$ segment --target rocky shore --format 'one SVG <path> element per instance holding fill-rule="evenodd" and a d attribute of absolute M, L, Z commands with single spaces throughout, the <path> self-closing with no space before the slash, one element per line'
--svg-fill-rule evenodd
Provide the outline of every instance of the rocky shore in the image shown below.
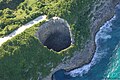
<path fill-rule="evenodd" d="M 74 54 L 75 54 L 71 59 L 66 61 L 67 62 L 61 63 L 47 76 L 47 77 L 42 80 L 51 80 L 51 77 L 53 73 L 60 69 L 64 69 L 68 71 L 72 69 L 74 69 L 82 66 L 89 63 L 91 60 L 95 52 L 96 47 L 95 44 L 95 36 L 101 26 L 107 21 L 112 18 L 115 12 L 115 8 L 116 6 L 120 1 L 120 0 L 99 0 L 98 2 L 94 3 L 93 7 L 94 5 L 94 7 L 89 16 L 93 15 L 91 19 L 90 31 L 91 35 L 90 33 L 90 38 L 86 43 L 84 50 L 80 52 L 78 51 L 75 52 Z"/>

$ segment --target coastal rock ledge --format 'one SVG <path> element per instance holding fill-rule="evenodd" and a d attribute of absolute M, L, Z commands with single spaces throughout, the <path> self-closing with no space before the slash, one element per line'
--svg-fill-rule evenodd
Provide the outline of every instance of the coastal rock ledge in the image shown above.
<path fill-rule="evenodd" d="M 39 27 L 39 29 L 36 34 L 38 38 L 44 46 L 45 46 L 49 49 L 53 49 L 53 50 L 58 52 L 69 47 L 73 42 L 71 32 L 70 27 L 66 20 L 63 19 L 58 17 L 54 17 L 50 19 Z"/>

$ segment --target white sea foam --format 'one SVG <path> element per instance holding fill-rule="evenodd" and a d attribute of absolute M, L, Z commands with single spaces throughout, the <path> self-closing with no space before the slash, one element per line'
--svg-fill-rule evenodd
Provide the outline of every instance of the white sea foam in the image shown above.
<path fill-rule="evenodd" d="M 100 29 L 98 33 L 97 33 L 95 38 L 96 46 L 97 46 L 95 54 L 92 60 L 89 64 L 83 66 L 83 67 L 73 70 L 68 73 L 69 74 L 73 77 L 79 76 L 83 76 L 82 75 L 87 73 L 91 68 L 93 66 L 101 60 L 101 58 L 105 56 L 106 55 L 109 48 L 107 49 L 102 50 L 100 51 L 99 49 L 98 40 L 102 38 L 102 39 L 106 40 L 112 37 L 106 33 L 113 31 L 112 30 L 111 25 L 112 27 L 112 22 L 116 17 L 115 15 L 111 20 L 106 22 Z"/>
<path fill-rule="evenodd" d="M 120 71 L 118 74 L 118 71 L 116 70 L 118 70 L 120 66 L 119 67 L 120 61 L 120 55 L 119 57 L 120 53 L 119 51 L 120 49 L 120 41 L 116 46 L 113 52 L 114 52 L 114 57 L 113 55 L 110 59 L 110 63 L 108 65 L 109 68 L 108 69 L 106 72 L 108 79 L 111 75 L 115 75 L 120 74 Z"/>
<path fill-rule="evenodd" d="M 119 9 L 120 9 L 120 5 L 115 6 Z"/>

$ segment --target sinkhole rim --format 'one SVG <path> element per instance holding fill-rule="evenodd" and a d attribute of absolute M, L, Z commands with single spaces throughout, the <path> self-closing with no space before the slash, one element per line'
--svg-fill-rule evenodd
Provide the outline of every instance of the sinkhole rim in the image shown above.
<path fill-rule="evenodd" d="M 36 34 L 37 37 L 44 47 L 45 47 L 50 50 L 52 50 L 56 52 L 59 52 L 67 50 L 71 47 L 74 42 L 71 31 L 70 27 L 66 20 L 62 19 L 63 18 L 55 17 L 54 19 L 54 17 L 50 19 L 41 25 L 38 30 Z M 57 35 L 55 34 L 60 33 Z M 57 48 L 59 49 L 56 49 Z"/>

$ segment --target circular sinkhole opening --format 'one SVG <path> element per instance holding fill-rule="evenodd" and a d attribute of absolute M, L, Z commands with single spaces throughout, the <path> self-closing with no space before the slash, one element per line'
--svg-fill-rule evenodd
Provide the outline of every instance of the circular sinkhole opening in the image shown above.
<path fill-rule="evenodd" d="M 65 20 L 58 17 L 54 17 L 50 19 L 48 19 L 50 20 L 46 22 L 40 26 L 36 34 L 36 35 L 40 41 L 41 41 L 43 45 L 47 47 L 49 49 L 53 49 L 53 50 L 58 52 L 67 48 L 71 45 L 73 40 L 72 39 L 71 31 L 70 28 L 69 24 Z"/>

